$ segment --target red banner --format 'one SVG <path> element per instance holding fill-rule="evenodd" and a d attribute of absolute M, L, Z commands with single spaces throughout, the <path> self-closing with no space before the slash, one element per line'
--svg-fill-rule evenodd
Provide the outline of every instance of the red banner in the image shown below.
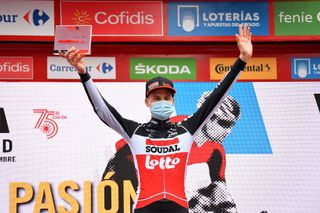
<path fill-rule="evenodd" d="M 27 79 L 33 79 L 33 58 L 31 57 L 0 57 L 0 78 L 1 80 L 10 79 L 14 80 Z"/>
<path fill-rule="evenodd" d="M 93 35 L 100 36 L 163 36 L 163 10 L 162 1 L 140 1 L 114 1 L 94 2 L 89 1 L 85 2 L 61 2 L 61 24 L 66 25 L 93 25 Z"/>

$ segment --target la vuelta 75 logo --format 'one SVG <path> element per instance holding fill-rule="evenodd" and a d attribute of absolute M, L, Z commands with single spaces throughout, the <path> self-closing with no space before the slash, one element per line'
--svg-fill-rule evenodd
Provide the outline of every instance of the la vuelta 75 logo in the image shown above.
<path fill-rule="evenodd" d="M 47 139 L 53 138 L 58 132 L 58 125 L 56 121 L 54 120 L 59 119 L 64 119 L 68 118 L 64 115 L 60 114 L 60 112 L 58 111 L 50 111 L 46 109 L 33 109 L 34 114 L 35 113 L 39 113 L 41 115 L 40 116 L 34 128 L 36 129 L 40 129 L 41 132 L 47 136 Z"/>

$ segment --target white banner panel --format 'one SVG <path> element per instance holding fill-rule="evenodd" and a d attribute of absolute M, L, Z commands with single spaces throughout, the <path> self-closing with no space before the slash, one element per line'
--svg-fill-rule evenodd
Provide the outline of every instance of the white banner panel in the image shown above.
<path fill-rule="evenodd" d="M 89 72 L 93 79 L 116 79 L 116 66 L 115 57 L 86 57 L 84 59 L 86 66 L 86 70 Z M 79 75 L 77 73 L 76 69 L 67 62 L 65 58 L 59 57 L 47 57 L 47 74 L 48 79 L 79 79 Z"/>
<path fill-rule="evenodd" d="M 0 35 L 11 35 L 18 36 L 22 35 L 33 36 L 54 36 L 54 1 L 38 1 L 16 0 L 12 1 L 1 1 L 0 14 Z"/>
<path fill-rule="evenodd" d="M 206 162 L 193 164 L 188 167 L 186 190 L 189 198 L 201 204 L 206 198 L 214 206 L 213 198 L 220 192 L 212 191 L 209 198 L 199 193 L 200 189 L 210 190 L 210 186 L 214 186 L 213 190 L 218 189 L 225 190 L 225 199 L 234 200 L 238 212 L 253 213 L 261 212 L 276 213 L 299 212 L 314 213 L 319 211 L 320 185 L 318 181 L 320 177 L 320 155 L 319 151 L 320 147 L 320 114 L 314 94 L 319 94 L 320 84 L 314 82 L 298 83 L 237 83 L 241 91 L 232 90 L 231 95 L 241 104 L 241 116 L 227 140 L 223 142 L 227 153 L 226 179 L 227 187 L 220 180 L 211 185 L 210 170 Z M 107 165 L 119 150 L 115 145 L 121 137 L 102 122 L 95 114 L 80 83 L 10 83 L 0 82 L 0 89 L 0 200 L 1 212 L 9 212 L 9 205 L 15 206 L 14 194 L 9 200 L 10 190 L 14 191 L 16 185 L 23 189 L 17 196 L 24 196 L 23 191 L 28 191 L 33 198 L 19 205 L 19 212 L 39 212 L 41 198 L 47 197 L 45 201 L 56 208 L 62 206 L 70 210 L 70 206 L 61 195 L 64 184 L 68 185 L 76 184 L 79 190 L 68 189 L 69 193 L 81 207 L 80 213 L 89 207 L 85 195 L 90 197 L 95 213 L 102 201 L 96 198 L 101 195 L 99 182 Z M 107 101 L 117 109 L 123 117 L 141 122 L 149 121 L 150 114 L 144 103 L 145 83 L 95 83 Z M 257 142 L 256 152 L 242 149 L 251 138 L 247 137 L 253 132 L 261 135 L 264 130 L 257 125 L 258 120 L 252 118 L 245 127 L 242 126 L 253 111 L 253 107 L 258 107 L 267 136 L 267 143 L 271 145 L 266 151 L 260 147 L 262 140 Z M 196 82 L 187 91 L 179 90 L 182 86 L 190 84 L 177 82 L 176 106 L 177 114 L 181 113 L 181 106 L 186 104 L 197 105 L 194 101 L 183 102 L 178 98 L 185 92 L 189 94 L 189 100 L 199 99 L 199 94 L 191 93 L 204 84 Z M 190 212 L 199 213 L 199 208 L 192 207 Z M 242 144 L 237 150 L 227 147 Z M 120 201 L 116 204 L 112 201 L 110 205 L 125 205 Z M 52 192 L 54 199 L 51 203 L 49 192 Z M 119 194 L 127 193 L 119 189 Z M 240 135 L 235 138 L 231 136 L 238 135 L 240 130 Z M 211 206 L 211 210 L 206 212 L 215 212 Z M 258 105 L 253 100 L 254 95 Z M 249 91 L 252 85 L 254 90 Z M 87 187 L 92 186 L 91 191 Z M 27 187 L 32 185 L 33 189 Z"/>

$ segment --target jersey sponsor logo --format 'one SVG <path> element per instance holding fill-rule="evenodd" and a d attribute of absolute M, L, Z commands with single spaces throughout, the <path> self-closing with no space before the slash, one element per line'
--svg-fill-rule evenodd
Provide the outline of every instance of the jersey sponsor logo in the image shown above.
<path fill-rule="evenodd" d="M 146 152 L 149 153 L 170 153 L 178 151 L 180 151 L 180 147 L 178 146 L 179 142 L 179 139 L 177 138 L 173 138 L 175 139 L 165 140 L 155 140 L 147 139 L 146 142 Z"/>
<path fill-rule="evenodd" d="M 161 169 L 174 169 L 176 165 L 180 163 L 181 160 L 178 157 L 172 158 L 168 156 L 166 157 L 162 157 L 158 160 L 159 159 L 151 159 L 151 156 L 149 155 L 146 156 L 145 166 L 146 168 L 151 170 L 152 169 L 156 169 L 154 168 L 159 167 Z"/>
<path fill-rule="evenodd" d="M 150 153 L 169 153 L 178 151 L 181 149 L 177 146 L 179 145 L 174 145 L 172 146 L 165 147 L 151 146 L 146 146 L 146 152 L 148 153 L 152 152 Z"/>
<path fill-rule="evenodd" d="M 65 119 L 68 117 L 64 115 L 63 115 L 58 111 L 50 111 L 46 109 L 33 109 L 34 114 L 35 113 L 39 113 L 41 115 L 40 116 L 35 126 L 33 127 L 36 129 L 40 129 L 41 132 L 47 136 L 47 139 L 50 139 L 54 137 L 58 132 L 58 125 L 56 121 L 54 120 L 59 119 Z"/>

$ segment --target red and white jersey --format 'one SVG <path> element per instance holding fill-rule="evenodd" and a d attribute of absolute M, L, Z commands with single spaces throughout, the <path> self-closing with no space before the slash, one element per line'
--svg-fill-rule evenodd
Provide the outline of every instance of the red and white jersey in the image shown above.
<path fill-rule="evenodd" d="M 164 121 L 153 118 L 148 123 L 142 124 L 124 118 L 103 98 L 94 84 L 89 74 L 80 75 L 84 88 L 95 111 L 102 121 L 111 128 L 118 132 L 128 143 L 132 152 L 138 178 L 139 184 L 135 208 L 142 208 L 156 201 L 167 199 L 172 201 L 183 207 L 188 208 L 188 204 L 185 191 L 185 176 L 187 163 L 190 151 L 194 138 L 197 133 L 220 106 L 225 97 L 239 76 L 241 70 L 243 70 L 245 63 L 239 59 L 233 65 L 231 69 L 222 81 L 218 85 L 199 109 L 191 116 L 179 123 L 171 123 L 169 119 Z"/>

